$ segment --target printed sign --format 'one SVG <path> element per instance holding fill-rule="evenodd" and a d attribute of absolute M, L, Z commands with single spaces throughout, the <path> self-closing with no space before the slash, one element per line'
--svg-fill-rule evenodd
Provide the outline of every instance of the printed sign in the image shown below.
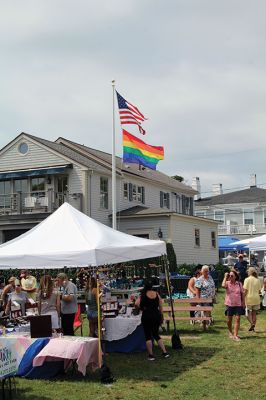
<path fill-rule="evenodd" d="M 1 336 L 0 339 L 0 378 L 8 377 L 6 376 L 10 375 L 14 375 L 17 371 L 19 367 L 21 361 L 27 349 L 35 340 L 28 337 L 14 337 L 16 336 L 5 337 Z"/>
<path fill-rule="evenodd" d="M 18 362 L 16 354 L 14 342 L 9 342 L 3 338 L 0 338 L 0 378 L 2 378 L 8 376 L 8 375 L 16 373 L 16 372 L 18 368 Z"/>

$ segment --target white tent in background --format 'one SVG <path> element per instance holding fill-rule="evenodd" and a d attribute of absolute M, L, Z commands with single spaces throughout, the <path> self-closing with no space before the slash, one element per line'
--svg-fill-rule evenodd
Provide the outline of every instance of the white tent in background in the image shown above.
<path fill-rule="evenodd" d="M 266 234 L 259 236 L 245 239 L 235 242 L 233 242 L 232 245 L 246 245 L 247 247 L 250 251 L 261 250 L 266 250 Z"/>
<path fill-rule="evenodd" d="M 251 251 L 265 251 L 266 249 L 266 234 L 263 235 L 258 237 L 253 237 L 255 238 L 251 239 L 250 238 L 249 245 L 248 244 L 250 252 Z"/>
<path fill-rule="evenodd" d="M 235 242 L 232 242 L 231 244 L 232 246 L 236 245 L 234 246 L 241 245 L 247 245 L 245 246 L 249 247 L 249 244 L 252 239 L 251 238 L 247 238 L 247 239 L 240 240 Z"/>
<path fill-rule="evenodd" d="M 14 239 L 0 246 L 0 268 L 61 268 L 65 266 L 79 267 L 84 266 L 95 266 L 122 262 L 159 256 L 166 254 L 166 247 L 165 242 L 158 240 L 152 240 L 135 237 L 115 230 L 107 226 L 102 224 L 80 212 L 67 203 L 64 203 L 61 207 L 39 224 L 29 231 Z"/>

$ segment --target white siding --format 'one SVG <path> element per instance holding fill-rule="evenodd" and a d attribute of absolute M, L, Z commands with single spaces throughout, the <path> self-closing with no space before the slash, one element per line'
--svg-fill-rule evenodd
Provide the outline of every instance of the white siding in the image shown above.
<path fill-rule="evenodd" d="M 199 218 L 184 217 L 184 216 L 179 215 L 177 216 L 172 216 L 172 243 L 176 253 L 177 260 L 177 264 L 181 264 L 185 263 L 190 264 L 216 264 L 219 260 L 217 236 L 217 225 Z M 195 245 L 195 229 L 200 229 L 200 245 L 199 247 Z M 216 248 L 212 248 L 211 235 L 212 230 L 216 233 Z"/>
<path fill-rule="evenodd" d="M 158 239 L 158 232 L 160 227 L 163 234 L 162 240 L 172 243 L 175 251 L 178 265 L 185 263 L 190 264 L 215 264 L 219 262 L 218 247 L 212 249 L 211 232 L 214 231 L 216 235 L 216 246 L 218 245 L 217 240 L 217 225 L 197 218 L 185 217 L 177 215 L 179 216 L 170 216 L 134 218 L 121 219 L 118 223 L 118 229 L 123 232 L 130 234 L 138 234 L 149 233 L 151 239 Z M 195 246 L 195 239 L 194 232 L 195 228 L 200 229 L 200 247 Z"/>
<path fill-rule="evenodd" d="M 91 193 L 89 194 L 91 197 L 91 217 L 102 223 L 106 224 L 106 225 L 110 226 L 111 222 L 111 220 L 109 217 L 110 213 L 111 215 L 112 199 L 111 195 L 112 189 L 111 177 L 109 174 L 105 174 L 93 173 L 91 177 L 91 186 L 92 184 Z M 104 177 L 108 178 L 108 209 L 102 209 L 100 206 L 100 177 Z M 88 190 L 90 193 L 90 185 L 88 185 Z"/>
<path fill-rule="evenodd" d="M 169 193 L 170 199 L 170 206 L 169 211 L 176 211 L 176 204 L 175 202 L 176 198 L 173 194 L 173 190 L 166 186 L 153 183 L 144 180 L 138 179 L 132 176 L 133 177 L 127 177 L 122 180 L 120 184 L 121 185 L 120 204 L 120 208 L 121 210 L 125 209 L 139 205 L 142 205 L 149 208 L 160 209 L 160 191 L 167 193 Z M 123 194 L 123 183 L 131 183 L 138 186 L 144 186 L 145 190 L 145 203 L 143 204 L 139 202 L 135 201 L 131 201 L 124 199 Z M 191 196 L 187 194 L 179 192 L 178 194 L 182 197 L 182 193 L 188 197 Z M 168 208 L 164 207 L 165 210 L 168 210 Z"/>
<path fill-rule="evenodd" d="M 163 235 L 163 241 L 168 237 L 168 233 L 169 217 L 158 217 L 154 218 L 148 217 L 144 217 L 142 218 L 134 218 L 122 219 L 117 221 L 118 230 L 130 234 L 134 235 L 139 234 L 149 234 L 149 239 L 158 240 L 158 233 L 160 227 Z"/>
<path fill-rule="evenodd" d="M 46 149 L 41 146 L 34 143 L 29 140 L 23 139 L 16 143 L 15 143 L 1 155 L 0 160 L 0 171 L 16 170 L 20 170 L 32 168 L 45 167 L 50 167 L 67 163 L 66 159 L 55 154 L 47 148 Z M 18 151 L 18 145 L 23 142 L 28 144 L 29 150 L 27 154 L 21 155 Z"/>

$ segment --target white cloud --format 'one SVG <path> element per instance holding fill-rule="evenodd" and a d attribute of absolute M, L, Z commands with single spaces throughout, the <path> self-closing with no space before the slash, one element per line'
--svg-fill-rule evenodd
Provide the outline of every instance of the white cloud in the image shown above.
<path fill-rule="evenodd" d="M 209 189 L 212 183 L 221 182 L 228 187 L 248 184 L 248 173 L 258 172 L 258 181 L 266 182 L 266 174 L 264 170 L 264 153 L 266 146 L 264 130 L 266 119 L 265 107 L 266 95 L 265 57 L 264 48 L 266 29 L 264 20 L 266 5 L 263 0 L 250 1 L 238 0 L 227 2 L 216 2 L 209 0 L 167 0 L 167 8 L 164 1 L 156 0 L 146 0 L 137 2 L 133 0 L 82 1 L 58 0 L 21 1 L 3 2 L 0 15 L 1 77 L 1 94 L 0 147 L 4 146 L 20 132 L 26 131 L 54 141 L 59 135 L 107 151 L 111 151 L 112 107 L 111 79 L 116 78 L 118 90 L 129 100 L 137 105 L 149 119 L 146 123 L 147 136 L 143 139 L 152 144 L 165 146 L 166 159 L 159 164 L 161 169 L 169 174 L 179 173 L 189 179 L 199 174 L 204 188 Z M 118 152 L 122 148 L 118 133 Z"/>

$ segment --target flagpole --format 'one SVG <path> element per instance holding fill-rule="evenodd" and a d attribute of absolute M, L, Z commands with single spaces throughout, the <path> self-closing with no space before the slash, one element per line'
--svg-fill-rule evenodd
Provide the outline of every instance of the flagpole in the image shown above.
<path fill-rule="evenodd" d="M 116 166 L 115 145 L 115 80 L 112 80 L 113 94 L 113 124 L 112 145 L 112 225 L 113 229 L 117 229 L 117 225 L 116 216 L 117 212 L 116 197 Z"/>

